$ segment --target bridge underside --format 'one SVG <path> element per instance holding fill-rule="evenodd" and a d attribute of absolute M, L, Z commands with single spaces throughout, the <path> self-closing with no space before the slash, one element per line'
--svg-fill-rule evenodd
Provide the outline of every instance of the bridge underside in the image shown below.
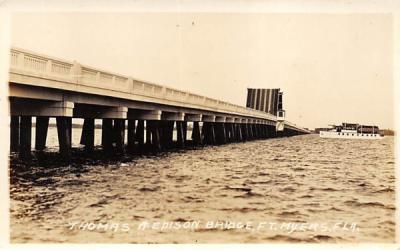
<path fill-rule="evenodd" d="M 205 110 L 167 105 L 154 102 L 147 102 L 69 91 L 20 84 L 10 83 L 9 94 L 11 123 L 10 127 L 11 151 L 18 151 L 22 157 L 29 158 L 31 154 L 32 122 L 32 117 L 36 117 L 35 142 L 34 149 L 40 151 L 46 149 L 46 140 L 49 123 L 49 118 L 54 117 L 56 121 L 60 153 L 65 157 L 69 157 L 71 149 L 72 118 L 80 118 L 84 119 L 80 143 L 84 146 L 86 151 L 90 152 L 94 150 L 95 124 L 95 119 L 101 119 L 102 128 L 101 142 L 102 148 L 106 153 L 141 152 L 149 150 L 158 151 L 174 148 L 184 148 L 189 146 L 215 145 L 303 134 L 303 132 L 287 127 L 282 132 L 276 132 L 274 122 L 257 118 L 225 113 L 214 110 Z M 188 126 L 192 132 L 188 139 Z M 173 135 L 176 130 L 176 139 Z"/>

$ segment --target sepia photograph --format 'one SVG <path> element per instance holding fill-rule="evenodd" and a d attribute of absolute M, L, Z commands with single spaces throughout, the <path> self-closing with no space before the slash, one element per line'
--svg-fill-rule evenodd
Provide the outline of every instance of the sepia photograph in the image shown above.
<path fill-rule="evenodd" d="M 282 7 L 278 1 L 226 1 L 201 3 L 193 0 L 147 5 L 140 1 L 124 4 L 103 5 L 101 10 L 54 7 L 9 8 L 7 42 L 1 55 L 5 62 L 1 104 L 6 113 L 1 122 L 4 163 L 5 205 L 9 245 L 30 243 L 131 244 L 278 243 L 293 244 L 396 244 L 396 156 L 397 116 L 396 55 L 400 23 L 398 14 L 380 9 L 378 4 L 361 11 L 340 11 L 329 5 L 322 11 L 277 11 L 270 6 Z"/>

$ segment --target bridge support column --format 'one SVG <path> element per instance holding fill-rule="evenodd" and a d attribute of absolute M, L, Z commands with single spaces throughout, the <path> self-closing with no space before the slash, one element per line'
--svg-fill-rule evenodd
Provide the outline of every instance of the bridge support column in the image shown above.
<path fill-rule="evenodd" d="M 21 116 L 20 125 L 20 138 L 19 153 L 21 158 L 25 159 L 29 159 L 31 156 L 31 148 L 32 128 L 32 117 L 30 116 Z"/>
<path fill-rule="evenodd" d="M 256 138 L 255 128 L 254 124 L 250 124 L 251 138 L 253 140 L 257 139 Z"/>
<path fill-rule="evenodd" d="M 135 122 L 137 122 L 133 119 L 129 119 L 128 122 L 128 129 L 127 144 L 127 148 L 128 152 L 133 153 L 135 150 Z"/>
<path fill-rule="evenodd" d="M 162 150 L 160 149 L 162 149 L 160 141 L 160 121 L 156 120 L 152 121 L 148 121 L 149 129 L 151 131 L 152 139 L 151 145 L 152 145 L 153 150 L 157 152 Z"/>
<path fill-rule="evenodd" d="M 114 133 L 114 140 L 116 144 L 116 151 L 119 153 L 123 153 L 124 149 L 125 135 L 125 119 L 114 119 L 114 125 L 113 129 Z"/>
<path fill-rule="evenodd" d="M 266 126 L 265 124 L 261 124 L 260 127 L 261 125 L 262 137 L 264 139 L 268 138 L 267 137 L 266 128 L 265 130 Z"/>
<path fill-rule="evenodd" d="M 138 143 L 138 149 L 139 151 L 143 151 L 144 149 L 144 120 L 138 120 L 136 130 L 135 136 Z"/>
<path fill-rule="evenodd" d="M 72 117 L 56 117 L 57 129 L 59 145 L 59 150 L 61 155 L 66 159 L 70 158 L 71 142 L 72 121 Z"/>
<path fill-rule="evenodd" d="M 268 126 L 268 134 L 270 138 L 274 138 L 277 137 L 277 132 L 275 126 Z"/>
<path fill-rule="evenodd" d="M 262 128 L 262 124 L 256 124 L 257 126 L 258 139 L 263 139 Z"/>
<path fill-rule="evenodd" d="M 187 145 L 187 123 L 186 121 L 182 121 L 183 135 L 185 145 Z"/>
<path fill-rule="evenodd" d="M 81 139 L 80 143 L 84 145 L 85 147 L 85 151 L 88 152 L 92 152 L 94 149 L 95 128 L 95 119 L 93 118 L 85 118 L 82 130 Z"/>
<path fill-rule="evenodd" d="M 267 138 L 266 127 L 266 125 L 265 124 L 261 124 L 262 138 L 265 139 Z"/>
<path fill-rule="evenodd" d="M 102 121 L 102 142 L 103 150 L 109 153 L 112 151 L 113 145 L 113 120 L 110 118 L 104 118 Z"/>
<path fill-rule="evenodd" d="M 216 139 L 214 127 L 214 123 L 212 122 L 204 122 L 203 125 L 202 130 L 202 134 L 204 137 L 204 143 L 209 144 L 207 145 L 212 145 L 216 144 Z"/>
<path fill-rule="evenodd" d="M 234 123 L 230 123 L 229 125 L 230 127 L 231 135 L 230 142 L 236 142 L 237 140 L 237 138 L 236 127 Z"/>
<path fill-rule="evenodd" d="M 260 139 L 261 139 L 260 128 L 260 124 L 254 124 L 255 132 L 255 136 L 257 140 Z"/>
<path fill-rule="evenodd" d="M 72 117 L 66 117 L 67 119 L 66 118 L 68 129 L 70 141 L 70 150 L 72 147 L 72 137 L 73 139 L 72 134 Z"/>
<path fill-rule="evenodd" d="M 49 117 L 36 117 L 36 122 L 35 141 L 35 149 L 40 151 L 45 149 L 48 130 L 49 121 Z"/>
<path fill-rule="evenodd" d="M 20 117 L 18 116 L 13 116 L 15 115 L 11 116 L 10 125 L 10 150 L 13 152 L 19 151 L 18 150 L 20 143 Z"/>
<path fill-rule="evenodd" d="M 216 139 L 217 143 L 220 144 L 226 144 L 226 135 L 225 124 L 221 122 L 217 122 L 216 124 L 215 122 L 216 133 L 215 131 Z"/>
<path fill-rule="evenodd" d="M 235 141 L 237 142 L 241 142 L 243 140 L 242 135 L 241 124 L 236 123 L 234 124 L 235 134 Z"/>
<path fill-rule="evenodd" d="M 146 126 L 145 130 L 146 138 L 146 143 L 147 147 L 150 147 L 151 143 L 151 131 L 150 126 L 151 128 L 151 122 L 148 121 L 150 120 L 146 120 Z"/>
<path fill-rule="evenodd" d="M 185 133 L 183 126 L 183 122 L 181 121 L 176 121 L 177 138 L 177 147 L 180 148 L 184 148 L 185 146 L 185 140 L 184 131 Z"/>
<path fill-rule="evenodd" d="M 255 130 L 255 135 L 256 139 L 261 139 L 260 128 L 260 124 L 254 124 Z"/>
<path fill-rule="evenodd" d="M 238 124 L 240 128 L 242 136 L 242 140 L 244 143 L 247 139 L 247 131 L 246 124 L 244 123 L 240 123 L 242 124 Z"/>
<path fill-rule="evenodd" d="M 229 142 L 230 134 L 229 128 L 229 124 L 227 123 L 221 123 L 222 125 L 221 133 L 223 130 L 223 133 L 225 136 L 222 141 L 223 144 L 225 144 Z"/>
<path fill-rule="evenodd" d="M 248 123 L 246 124 L 247 130 L 247 140 L 253 140 L 252 126 L 253 125 Z"/>
<path fill-rule="evenodd" d="M 231 143 L 235 141 L 235 132 L 234 128 L 233 123 L 228 123 L 227 125 L 229 129 L 228 128 L 229 132 L 229 140 L 227 140 Z"/>
<path fill-rule="evenodd" d="M 200 145 L 202 144 L 201 137 L 199 122 L 197 121 L 195 121 L 194 123 L 193 121 L 192 137 L 193 145 L 198 146 L 196 145 Z"/>
<path fill-rule="evenodd" d="M 160 124 L 160 141 L 162 148 L 167 149 L 171 148 L 173 144 L 173 134 L 174 122 L 172 121 L 165 120 L 161 120 L 159 124 Z"/>

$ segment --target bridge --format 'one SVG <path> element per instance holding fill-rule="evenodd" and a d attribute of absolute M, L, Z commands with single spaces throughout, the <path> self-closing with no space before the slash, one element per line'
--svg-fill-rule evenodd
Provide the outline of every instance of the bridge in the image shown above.
<path fill-rule="evenodd" d="M 60 154 L 66 157 L 70 155 L 71 143 L 72 118 L 84 118 L 81 141 L 88 153 L 94 149 L 94 139 L 95 119 L 102 119 L 102 147 L 107 152 L 138 151 L 146 145 L 155 150 L 161 150 L 173 147 L 184 147 L 189 144 L 196 145 L 216 145 L 228 143 L 295 135 L 310 133 L 309 131 L 287 121 L 280 121 L 276 116 L 260 111 L 173 88 L 140 80 L 127 76 L 109 72 L 73 62 L 12 47 L 10 57 L 9 84 L 9 97 L 11 122 L 10 127 L 11 151 L 17 151 L 24 157 L 31 155 L 32 117 L 36 117 L 35 150 L 45 150 L 50 116 L 56 118 Z M 191 139 L 187 138 L 188 123 L 192 128 Z M 283 129 L 277 129 L 277 123 L 283 124 Z M 173 136 L 174 128 L 177 135 L 175 141 Z M 127 131 L 127 143 L 124 139 Z"/>

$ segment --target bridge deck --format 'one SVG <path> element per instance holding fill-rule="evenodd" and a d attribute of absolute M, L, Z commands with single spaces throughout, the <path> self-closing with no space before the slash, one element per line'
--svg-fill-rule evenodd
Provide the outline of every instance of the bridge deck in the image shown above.
<path fill-rule="evenodd" d="M 199 114 L 212 115 L 242 122 L 257 123 L 275 125 L 276 117 L 270 114 L 241 106 L 165 86 L 134 79 L 130 77 L 105 71 L 80 64 L 76 61 L 72 62 L 31 52 L 25 50 L 13 48 L 11 52 L 10 83 L 10 97 L 14 97 L 56 101 L 65 101 L 77 104 L 84 104 L 101 105 L 117 107 L 125 107 L 131 109 L 156 110 L 167 112 L 180 112 L 188 114 Z M 309 132 L 289 122 L 285 121 L 285 127 L 307 134 Z"/>

